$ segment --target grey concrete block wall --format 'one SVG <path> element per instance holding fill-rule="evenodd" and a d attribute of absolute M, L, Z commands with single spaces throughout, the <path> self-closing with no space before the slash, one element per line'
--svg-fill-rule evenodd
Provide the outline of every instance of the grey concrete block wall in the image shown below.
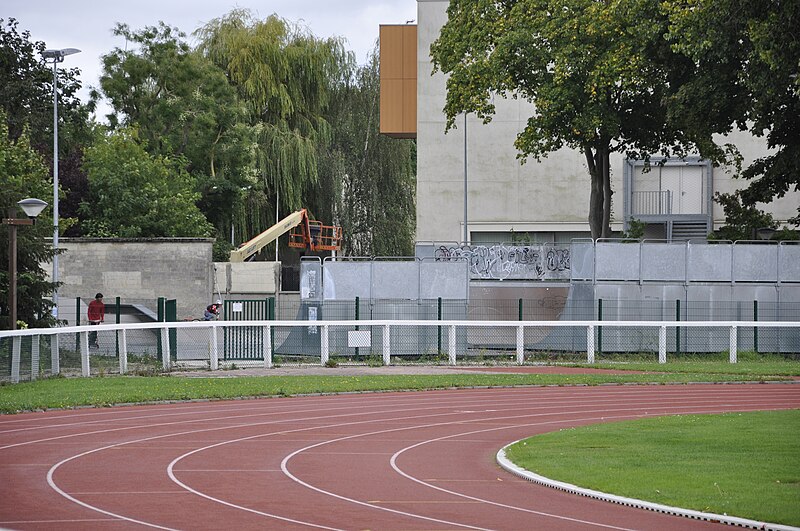
<path fill-rule="evenodd" d="M 64 250 L 59 260 L 59 280 L 64 283 L 59 290 L 60 297 L 90 299 L 98 292 L 102 292 L 107 298 L 118 297 L 141 301 L 152 301 L 154 308 L 158 297 L 176 298 L 178 318 L 186 316 L 200 316 L 213 296 L 212 239 L 198 238 L 130 239 L 108 238 L 61 238 L 59 247 Z"/>

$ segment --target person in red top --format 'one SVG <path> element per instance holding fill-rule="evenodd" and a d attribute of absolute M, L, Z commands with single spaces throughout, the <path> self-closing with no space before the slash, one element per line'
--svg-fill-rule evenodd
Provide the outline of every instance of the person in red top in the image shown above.
<path fill-rule="evenodd" d="M 97 293 L 94 300 L 89 303 L 88 307 L 87 316 L 90 325 L 98 325 L 104 322 L 105 308 L 103 301 L 103 293 Z M 97 336 L 97 332 L 89 332 L 89 341 L 90 347 L 99 348 Z"/>

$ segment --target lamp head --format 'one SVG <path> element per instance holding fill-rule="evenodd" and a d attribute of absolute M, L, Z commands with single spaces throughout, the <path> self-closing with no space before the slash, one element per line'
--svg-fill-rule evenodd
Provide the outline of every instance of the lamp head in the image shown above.
<path fill-rule="evenodd" d="M 17 203 L 23 210 L 28 217 L 33 220 L 48 206 L 48 203 L 39 199 L 35 198 L 28 198 L 22 200 Z"/>
<path fill-rule="evenodd" d="M 75 54 L 80 52 L 81 50 L 74 48 L 67 48 L 63 49 L 48 49 L 42 52 L 42 57 L 45 59 L 50 59 L 54 62 L 63 62 L 64 58 L 69 55 Z"/>

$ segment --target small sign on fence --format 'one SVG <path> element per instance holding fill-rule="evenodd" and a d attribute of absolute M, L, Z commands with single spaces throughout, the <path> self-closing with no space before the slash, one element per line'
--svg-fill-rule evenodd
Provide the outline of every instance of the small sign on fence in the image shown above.
<path fill-rule="evenodd" d="M 362 347 L 371 347 L 371 335 L 369 330 L 359 330 L 357 331 L 348 331 L 348 347 L 353 347 L 357 348 Z"/>

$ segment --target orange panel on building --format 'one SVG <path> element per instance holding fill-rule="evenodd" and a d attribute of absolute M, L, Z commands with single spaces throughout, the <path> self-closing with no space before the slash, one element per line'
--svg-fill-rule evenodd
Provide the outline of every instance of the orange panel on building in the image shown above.
<path fill-rule="evenodd" d="M 399 138 L 416 138 L 416 106 L 417 64 L 416 57 L 417 25 L 380 25 L 380 132 L 389 136 Z"/>

